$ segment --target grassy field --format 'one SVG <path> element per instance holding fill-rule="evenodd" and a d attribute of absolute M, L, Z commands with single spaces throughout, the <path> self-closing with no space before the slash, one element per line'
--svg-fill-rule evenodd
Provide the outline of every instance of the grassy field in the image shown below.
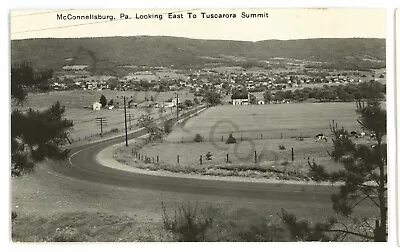
<path fill-rule="evenodd" d="M 261 139 L 261 133 L 263 139 L 280 139 L 282 134 L 283 139 L 288 139 L 300 136 L 314 138 L 317 133 L 330 134 L 329 125 L 334 120 L 341 126 L 349 130 L 358 130 L 359 126 L 356 120 L 357 116 L 355 111 L 356 107 L 354 103 L 298 103 L 296 104 L 252 105 L 248 106 L 237 106 L 227 105 L 211 108 L 186 123 L 184 127 L 175 129 L 165 140 L 169 142 L 180 142 L 183 136 L 185 142 L 192 140 L 197 133 L 201 134 L 205 139 L 205 141 L 219 142 L 222 136 L 227 137 L 231 132 L 239 140 L 241 136 L 245 139 Z"/>
<path fill-rule="evenodd" d="M 70 133 L 71 137 L 75 140 L 91 137 L 100 133 L 100 124 L 96 123 L 96 118 L 100 117 L 104 117 L 107 123 L 103 125 L 103 133 L 106 134 L 113 130 L 118 129 L 119 132 L 123 132 L 124 128 L 124 109 L 105 110 L 95 111 L 88 109 L 70 109 L 66 111 L 66 118 L 70 119 L 74 121 L 74 126 Z M 134 108 L 130 109 L 127 109 L 127 125 L 129 129 L 134 129 L 141 115 L 150 114 L 154 119 L 158 119 L 161 116 L 156 108 L 148 110 L 146 109 L 141 109 Z M 163 117 L 171 114 L 175 115 L 176 109 L 172 110 L 168 109 L 163 113 Z M 129 118 L 129 114 L 131 115 Z"/>
<path fill-rule="evenodd" d="M 199 115 L 187 121 L 184 126 L 177 127 L 166 137 L 162 143 L 152 143 L 145 145 L 139 150 L 140 154 L 154 159 L 159 156 L 160 163 L 158 168 L 179 172 L 195 172 L 203 174 L 229 176 L 248 176 L 253 177 L 276 178 L 273 173 L 276 171 L 288 174 L 277 179 L 292 179 L 296 176 L 302 179 L 307 179 L 309 169 L 308 158 L 313 159 L 319 164 L 325 165 L 331 170 L 336 170 L 342 168 L 341 163 L 334 163 L 328 154 L 334 148 L 331 139 L 329 125 L 334 118 L 337 123 L 350 131 L 360 131 L 355 110 L 355 104 L 351 103 L 303 103 L 301 104 L 284 104 L 255 106 L 223 106 L 210 108 Z M 136 160 L 132 155 L 131 149 L 122 148 L 116 155 L 117 160 L 133 165 Z M 316 141 L 315 136 L 318 132 L 327 135 L 328 141 Z M 237 144 L 226 144 L 225 142 L 231 132 L 236 139 Z M 204 142 L 195 142 L 194 138 L 197 133 L 203 137 Z M 359 143 L 369 143 L 369 138 L 353 139 Z M 212 156 L 210 160 L 206 160 L 206 155 L 209 151 Z M 292 147 L 295 160 L 292 163 Z M 151 169 L 157 169 L 157 167 L 145 167 Z M 283 144 L 284 150 L 278 147 Z"/>
<path fill-rule="evenodd" d="M 74 121 L 74 128 L 69 132 L 73 141 L 78 141 L 95 137 L 100 133 L 100 125 L 96 123 L 95 118 L 102 117 L 106 119 L 107 123 L 103 125 L 103 133 L 107 133 L 118 128 L 118 131 L 122 131 L 124 127 L 123 95 L 138 102 L 144 101 L 146 96 L 149 100 L 152 95 L 155 101 L 163 102 L 175 96 L 174 92 L 137 92 L 102 90 L 91 91 L 85 90 L 76 90 L 74 91 L 63 91 L 44 93 L 29 94 L 26 103 L 23 107 L 19 107 L 19 109 L 26 109 L 30 107 L 41 110 L 49 107 L 57 101 L 66 107 L 66 118 Z M 160 115 L 157 108 L 151 109 L 145 108 L 139 104 L 138 108 L 127 108 L 128 118 L 128 128 L 134 128 L 137 123 L 137 119 L 144 114 L 151 114 L 156 120 Z M 120 109 L 93 111 L 90 104 L 98 100 L 103 93 L 109 102 L 113 98 L 114 103 L 119 102 Z M 183 101 L 187 99 L 193 100 L 193 94 L 184 92 L 179 92 L 180 98 Z M 168 109 L 162 114 L 165 116 L 176 113 L 175 107 L 172 109 Z M 129 114 L 131 114 L 131 119 L 129 123 Z"/>
<path fill-rule="evenodd" d="M 149 100 L 152 95 L 155 101 L 163 102 L 176 96 L 174 91 L 160 92 L 151 91 L 147 92 L 141 91 L 126 91 L 104 90 L 75 90 L 71 91 L 54 91 L 46 93 L 29 93 L 24 107 L 31 107 L 37 109 L 47 108 L 58 101 L 68 109 L 73 108 L 78 108 L 91 107 L 93 102 L 99 101 L 102 94 L 107 98 L 107 101 L 113 99 L 115 103 L 119 102 L 120 106 L 124 105 L 122 96 L 126 96 L 129 99 L 134 99 L 135 102 L 140 102 L 144 101 L 146 96 Z M 193 94 L 186 91 L 179 91 L 179 98 L 183 101 L 187 99 L 193 100 L 194 96 Z"/>

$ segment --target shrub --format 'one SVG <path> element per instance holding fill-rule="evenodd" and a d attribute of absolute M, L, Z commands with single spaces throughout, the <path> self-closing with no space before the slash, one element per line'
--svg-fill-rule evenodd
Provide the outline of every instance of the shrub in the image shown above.
<path fill-rule="evenodd" d="M 287 148 L 285 146 L 281 144 L 280 146 L 279 144 L 279 149 L 281 150 L 285 150 Z"/>
<path fill-rule="evenodd" d="M 182 205 L 178 210 L 178 215 L 176 210 L 175 215 L 173 219 L 170 219 L 167 213 L 167 210 L 164 204 L 162 203 L 163 214 L 162 216 L 164 227 L 167 230 L 178 236 L 178 241 L 190 242 L 201 241 L 205 241 L 205 235 L 207 230 L 212 227 L 213 218 L 205 218 L 201 219 L 197 214 L 197 206 L 193 209 L 190 204 L 190 203 L 186 206 Z"/>
<path fill-rule="evenodd" d="M 118 128 L 112 128 L 110 131 L 111 133 L 118 132 Z"/>
<path fill-rule="evenodd" d="M 172 120 L 167 120 L 164 124 L 164 131 L 167 135 L 168 134 L 172 132 L 173 125 Z"/>
<path fill-rule="evenodd" d="M 199 134 L 197 133 L 194 139 L 195 142 L 203 142 L 204 141 L 203 137 Z"/>
<path fill-rule="evenodd" d="M 282 161 L 281 164 L 281 165 L 285 166 L 289 164 L 289 161 L 286 159 Z"/>
<path fill-rule="evenodd" d="M 236 143 L 236 138 L 232 136 L 234 135 L 231 133 L 230 132 L 228 139 L 226 140 L 226 144 L 232 144 Z"/>

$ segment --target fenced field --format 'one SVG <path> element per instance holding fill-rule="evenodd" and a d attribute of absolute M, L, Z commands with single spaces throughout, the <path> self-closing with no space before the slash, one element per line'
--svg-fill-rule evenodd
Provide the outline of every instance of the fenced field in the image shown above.
<path fill-rule="evenodd" d="M 237 140 L 244 139 L 264 140 L 265 139 L 289 139 L 297 137 L 314 138 L 316 134 L 321 133 L 328 135 L 330 134 L 329 125 L 333 120 L 350 131 L 360 129 L 357 120 L 356 107 L 355 103 L 297 103 L 295 104 L 247 105 L 238 106 L 228 105 L 210 108 L 197 117 L 188 121 L 184 126 L 176 128 L 165 140 L 169 142 L 181 142 L 183 137 L 184 142 L 191 142 L 196 134 L 202 135 L 206 142 L 210 141 L 220 144 L 222 136 L 226 138 L 231 132 Z"/>
<path fill-rule="evenodd" d="M 308 162 L 314 160 L 319 164 L 327 166 L 331 170 L 336 170 L 342 168 L 342 164 L 333 162 L 328 153 L 333 150 L 329 125 L 334 119 L 339 126 L 351 131 L 362 132 L 357 121 L 356 107 L 354 103 L 305 103 L 303 104 L 288 104 L 237 106 L 227 105 L 210 108 L 199 115 L 189 120 L 183 125 L 177 127 L 161 142 L 154 142 L 147 144 L 135 151 L 130 147 L 125 150 L 126 155 L 124 162 L 131 160 L 145 161 L 147 163 L 157 163 L 169 170 L 183 172 L 196 172 L 223 175 L 247 175 L 239 173 L 251 170 L 254 177 L 259 172 L 281 171 L 298 173 L 305 177 L 309 169 Z M 327 141 L 317 141 L 315 135 L 322 133 L 327 137 Z M 369 137 L 354 139 L 355 142 L 364 143 L 370 142 Z M 237 143 L 227 144 L 226 142 L 231 133 Z M 197 133 L 201 136 L 195 139 Z M 210 169 L 215 169 L 211 173 Z"/>

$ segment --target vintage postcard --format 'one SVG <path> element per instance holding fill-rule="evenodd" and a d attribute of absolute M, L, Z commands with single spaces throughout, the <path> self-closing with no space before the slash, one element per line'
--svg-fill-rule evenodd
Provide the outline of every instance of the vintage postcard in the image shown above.
<path fill-rule="evenodd" d="M 387 241 L 389 225 L 387 211 L 386 28 L 386 9 L 360 8 L 257 8 L 253 9 L 88 9 L 14 10 L 10 11 L 11 61 L 11 239 L 15 242 L 258 242 L 334 241 L 339 242 Z"/>

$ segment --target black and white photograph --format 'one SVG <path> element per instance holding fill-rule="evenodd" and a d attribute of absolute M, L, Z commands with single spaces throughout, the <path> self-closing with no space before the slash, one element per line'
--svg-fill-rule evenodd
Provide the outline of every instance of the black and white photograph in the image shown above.
<path fill-rule="evenodd" d="M 177 9 L 14 9 L 10 11 L 10 95 L 10 236 L 13 243 L 74 242 L 388 242 L 389 227 L 397 222 L 388 218 L 388 140 L 387 127 L 386 10 L 382 8 L 181 8 Z"/>

